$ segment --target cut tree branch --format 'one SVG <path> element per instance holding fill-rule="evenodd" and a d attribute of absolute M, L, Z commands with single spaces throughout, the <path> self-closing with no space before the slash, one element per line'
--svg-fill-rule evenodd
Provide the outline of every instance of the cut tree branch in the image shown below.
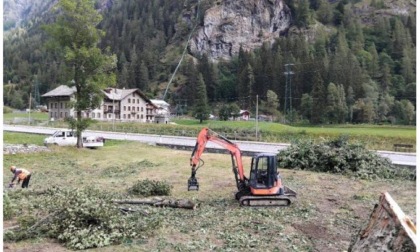
<path fill-rule="evenodd" d="M 149 199 L 133 199 L 117 200 L 113 200 L 113 203 L 120 204 L 132 204 L 149 205 L 157 207 L 164 207 L 181 208 L 190 209 L 194 210 L 197 206 L 198 205 L 189 200 L 181 199 L 182 200 L 166 199 L 156 198 L 153 198 Z"/>

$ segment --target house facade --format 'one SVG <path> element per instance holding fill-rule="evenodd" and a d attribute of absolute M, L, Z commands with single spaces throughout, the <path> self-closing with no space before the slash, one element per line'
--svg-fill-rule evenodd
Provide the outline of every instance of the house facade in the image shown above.
<path fill-rule="evenodd" d="M 240 110 L 239 115 L 240 115 L 239 119 L 242 120 L 248 121 L 250 117 L 250 112 L 247 110 Z"/>
<path fill-rule="evenodd" d="M 128 89 L 106 88 L 104 91 L 104 97 L 99 107 L 88 111 L 82 111 L 82 117 L 103 121 L 110 121 L 115 120 L 125 122 L 154 122 L 157 108 L 139 89 Z M 41 96 L 46 99 L 49 112 L 50 119 L 55 120 L 63 119 L 67 117 L 76 117 L 76 111 L 70 106 L 70 102 L 75 100 L 76 89 L 63 85 Z"/>
<path fill-rule="evenodd" d="M 155 120 L 153 120 L 157 123 L 162 123 L 167 124 L 170 120 L 170 106 L 167 102 L 163 101 L 165 100 L 151 99 L 151 102 L 155 105 L 157 106 L 155 117 Z"/>
<path fill-rule="evenodd" d="M 58 87 L 41 96 L 46 99 L 47 103 L 47 107 L 49 115 L 50 120 L 53 120 L 63 118 L 70 117 L 74 115 L 74 110 L 70 103 L 70 102 L 75 100 L 76 87 L 71 87 L 64 85 Z"/>
<path fill-rule="evenodd" d="M 154 122 L 156 111 L 158 107 L 151 102 L 139 89 L 124 89 L 108 88 L 104 90 L 105 97 L 102 103 L 101 107 L 102 109 L 98 112 L 100 116 L 102 111 L 102 120 L 136 121 L 137 122 Z"/>

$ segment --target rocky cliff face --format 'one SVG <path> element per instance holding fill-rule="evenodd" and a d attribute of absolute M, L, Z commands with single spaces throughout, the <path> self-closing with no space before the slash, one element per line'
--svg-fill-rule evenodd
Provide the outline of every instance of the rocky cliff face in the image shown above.
<path fill-rule="evenodd" d="M 289 8 L 284 4 L 283 0 L 223 0 L 213 7 L 207 10 L 204 17 L 204 26 L 197 29 L 189 44 L 189 52 L 196 56 L 206 53 L 211 60 L 216 61 L 223 59 L 229 60 L 234 55 L 238 53 L 241 45 L 244 50 L 251 50 L 262 45 L 265 42 L 272 42 L 289 28 L 291 21 L 291 14 Z"/>
<path fill-rule="evenodd" d="M 4 24 L 3 29 L 4 31 L 18 27 L 20 27 L 23 22 L 29 21 L 33 19 L 42 17 L 43 15 L 48 13 L 53 6 L 59 1 L 57 0 L 4 0 L 3 9 L 3 18 Z M 95 2 L 95 6 L 100 10 L 103 10 L 107 8 L 111 8 L 114 0 L 100 0 Z"/>

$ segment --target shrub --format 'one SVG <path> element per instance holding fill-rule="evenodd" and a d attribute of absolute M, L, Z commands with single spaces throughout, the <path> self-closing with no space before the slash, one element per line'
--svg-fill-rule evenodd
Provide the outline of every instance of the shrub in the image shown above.
<path fill-rule="evenodd" d="M 135 183 L 132 187 L 128 189 L 128 192 L 133 195 L 138 195 L 146 197 L 151 196 L 161 196 L 170 195 L 172 186 L 165 182 L 145 179 L 147 180 L 142 180 Z"/>
<path fill-rule="evenodd" d="M 288 149 L 279 152 L 279 166 L 290 169 L 298 169 L 322 172 L 337 173 L 349 175 L 364 179 L 374 179 L 385 178 L 383 179 L 398 178 L 416 180 L 415 171 L 395 167 L 389 159 L 380 156 L 374 152 L 368 150 L 361 144 L 349 144 L 347 137 L 342 136 L 332 141 L 327 141 L 316 144 L 311 140 L 301 140 L 294 142 Z"/>
<path fill-rule="evenodd" d="M 3 109 L 3 114 L 12 113 L 13 111 L 13 109 L 7 106 L 4 106 Z"/>

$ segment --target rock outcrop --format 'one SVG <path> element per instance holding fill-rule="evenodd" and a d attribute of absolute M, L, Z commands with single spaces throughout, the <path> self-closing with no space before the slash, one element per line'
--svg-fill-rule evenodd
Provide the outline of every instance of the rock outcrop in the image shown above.
<path fill-rule="evenodd" d="M 251 50 L 260 46 L 266 42 L 271 43 L 288 29 L 291 23 L 291 15 L 290 10 L 282 0 L 225 0 L 220 2 L 216 5 L 205 12 L 203 27 L 199 27 L 191 39 L 189 45 L 189 52 L 196 57 L 205 53 L 211 60 L 216 61 L 223 59 L 229 60 L 234 55 L 238 53 L 241 46 L 245 50 Z"/>

